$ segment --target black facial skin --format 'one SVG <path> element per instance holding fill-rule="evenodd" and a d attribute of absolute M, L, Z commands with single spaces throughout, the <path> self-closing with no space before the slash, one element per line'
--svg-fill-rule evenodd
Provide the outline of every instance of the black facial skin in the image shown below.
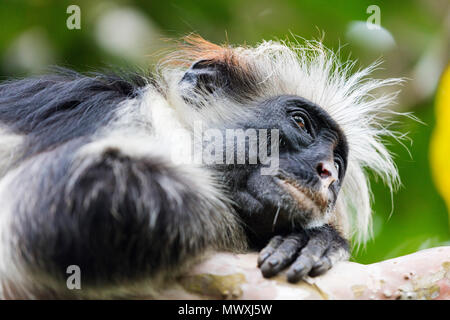
<path fill-rule="evenodd" d="M 288 280 L 294 283 L 308 274 L 314 276 L 322 274 L 332 266 L 332 258 L 341 248 L 348 252 L 348 244 L 333 227 L 326 225 L 316 228 L 307 228 L 308 224 L 323 217 L 326 211 L 333 208 L 344 177 L 347 166 L 348 148 L 345 136 L 335 121 L 320 107 L 302 97 L 291 95 L 279 95 L 257 103 L 249 101 L 248 107 L 252 109 L 251 115 L 238 123 L 229 125 L 228 128 L 251 129 L 279 129 L 279 141 L 271 141 L 279 144 L 279 169 L 276 175 L 261 175 L 261 164 L 251 165 L 248 161 L 244 164 L 217 165 L 213 167 L 222 174 L 223 183 L 227 185 L 232 198 L 236 204 L 235 208 L 245 225 L 250 246 L 257 250 L 263 249 L 258 262 L 264 276 L 269 277 L 275 275 L 289 265 Z M 317 203 L 319 208 L 314 211 L 305 203 L 299 203 L 299 199 L 280 185 L 280 181 L 288 181 Z M 220 79 L 234 78 L 232 74 L 223 75 L 215 68 L 204 66 L 204 79 L 208 79 L 207 90 L 211 94 L 215 76 L 218 83 L 223 84 Z M 324 170 L 324 166 L 334 166 L 336 175 L 334 181 L 330 185 L 328 180 L 330 171 Z M 195 68 L 196 81 L 194 86 L 201 88 L 200 83 L 202 71 L 196 63 Z M 230 85 L 226 91 L 239 92 L 240 87 L 227 80 Z M 188 72 L 183 81 L 194 76 Z M 247 143 L 246 148 L 247 161 L 249 147 Z"/>

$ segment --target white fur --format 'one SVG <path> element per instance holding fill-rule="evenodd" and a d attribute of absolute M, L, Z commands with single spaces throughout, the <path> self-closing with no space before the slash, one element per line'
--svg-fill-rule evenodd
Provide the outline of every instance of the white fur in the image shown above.
<path fill-rule="evenodd" d="M 0 181 L 0 197 L 1 201 L 0 222 L 0 299 L 19 297 L 25 299 L 32 299 L 36 297 L 31 289 L 36 275 L 30 274 L 24 270 L 24 266 L 21 262 L 21 258 L 17 255 L 19 251 L 18 242 L 19 235 L 13 231 L 12 226 L 19 217 L 16 213 L 17 206 L 34 208 L 37 200 L 35 192 L 30 192 L 20 193 L 12 186 L 19 178 L 24 169 L 32 171 L 39 171 L 42 165 L 41 161 L 28 161 L 12 170 L 8 171 Z M 35 185 L 35 181 L 31 179 L 26 182 L 28 187 Z"/>
<path fill-rule="evenodd" d="M 23 142 L 23 136 L 18 134 L 13 133 L 9 130 L 0 126 L 0 177 L 2 177 L 6 172 L 9 166 L 13 164 L 15 160 L 19 157 L 19 150 L 18 150 L 20 146 Z"/>

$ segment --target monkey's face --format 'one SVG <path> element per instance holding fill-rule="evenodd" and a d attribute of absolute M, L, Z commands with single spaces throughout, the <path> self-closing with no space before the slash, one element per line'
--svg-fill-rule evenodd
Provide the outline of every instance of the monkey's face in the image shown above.
<path fill-rule="evenodd" d="M 268 144 L 275 144 L 275 148 L 270 163 L 247 164 L 236 164 L 225 166 L 216 166 L 224 174 L 225 182 L 231 189 L 233 200 L 237 202 L 237 209 L 251 230 L 257 235 L 279 234 L 299 227 L 308 228 L 324 224 L 332 213 L 346 170 L 348 149 L 345 137 L 335 122 L 323 109 L 300 97 L 289 95 L 281 95 L 267 99 L 254 108 L 253 116 L 242 121 L 236 126 L 245 130 L 257 129 L 258 137 L 257 142 L 260 151 L 262 135 L 266 132 L 259 129 L 267 129 L 267 133 L 272 132 Z M 264 175 L 261 169 L 270 165 L 273 170 Z M 251 140 L 247 139 L 246 154 L 250 154 Z M 278 137 L 274 135 L 278 131 Z"/>
<path fill-rule="evenodd" d="M 345 136 L 335 121 L 319 106 L 299 96 L 282 94 L 254 100 L 242 99 L 238 104 L 247 110 L 238 119 L 228 123 L 219 130 L 223 135 L 221 142 L 230 140 L 229 134 L 240 130 L 243 135 L 235 134 L 232 138 L 233 159 L 227 158 L 231 151 L 223 149 L 223 163 L 214 163 L 210 164 L 220 173 L 223 182 L 230 192 L 238 212 L 248 227 L 251 234 L 255 235 L 254 243 L 263 243 L 274 234 L 286 233 L 298 228 L 308 228 L 321 225 L 326 222 L 334 207 L 346 171 L 348 148 Z M 245 81 L 241 74 L 237 81 L 224 67 L 197 64 L 186 74 L 182 81 L 184 86 L 189 83 L 206 94 L 214 94 L 214 89 L 220 89 L 219 97 L 223 95 L 230 100 L 229 92 L 235 92 Z M 269 156 L 264 160 L 261 155 L 262 149 Z M 254 154 L 258 150 L 257 161 L 250 159 Z M 250 79 L 249 84 L 245 86 L 245 90 L 251 90 Z M 239 146 L 242 141 L 237 141 L 244 136 L 244 143 Z M 230 143 L 223 145 L 229 149 Z M 234 94 L 231 99 L 237 100 Z"/>

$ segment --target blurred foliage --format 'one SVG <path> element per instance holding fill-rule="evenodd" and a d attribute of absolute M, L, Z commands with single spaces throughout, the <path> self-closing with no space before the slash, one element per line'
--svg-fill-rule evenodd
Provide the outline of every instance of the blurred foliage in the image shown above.
<path fill-rule="evenodd" d="M 450 9 L 448 0 L 378 1 L 279 0 L 217 0 L 147 1 L 127 0 L 105 1 L 79 0 L 0 0 L 0 76 L 4 78 L 35 73 L 52 64 L 64 65 L 83 71 L 101 68 L 111 64 L 127 65 L 132 64 L 149 65 L 157 60 L 158 54 L 167 44 L 163 39 L 178 38 L 191 32 L 197 32 L 207 39 L 216 42 L 256 44 L 263 39 L 285 39 L 293 34 L 309 39 L 322 39 L 326 46 L 336 50 L 340 48 L 341 57 L 357 59 L 359 65 L 365 66 L 380 58 L 386 62 L 374 74 L 378 77 L 408 77 L 399 97 L 398 110 L 413 112 L 425 125 L 403 117 L 396 129 L 402 132 L 409 132 L 409 137 L 413 143 L 405 148 L 396 141 L 389 141 L 402 177 L 403 187 L 392 197 L 381 183 L 373 180 L 374 208 L 374 240 L 369 242 L 365 248 L 355 253 L 355 261 L 368 263 L 409 253 L 424 248 L 449 243 L 450 237 L 448 218 L 445 205 L 438 193 L 431 177 L 428 155 L 431 133 L 435 125 L 434 98 L 439 77 L 449 60 Z M 367 30 L 354 34 L 352 27 L 363 26 L 368 17 L 367 6 L 376 4 L 381 9 L 381 25 L 386 34 L 394 40 L 392 45 L 379 45 Z M 66 7 L 75 3 L 81 7 L 81 30 L 68 30 Z M 367 46 L 367 39 L 374 39 L 371 46 Z M 450 168 L 449 158 L 443 167 Z M 447 101 L 444 108 L 450 108 Z M 448 138 L 442 143 L 450 143 Z"/>

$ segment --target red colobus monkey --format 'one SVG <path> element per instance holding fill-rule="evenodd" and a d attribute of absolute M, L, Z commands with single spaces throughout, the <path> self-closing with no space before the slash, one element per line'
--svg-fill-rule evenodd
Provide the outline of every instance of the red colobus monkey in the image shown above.
<path fill-rule="evenodd" d="M 398 79 L 375 80 L 368 77 L 373 66 L 351 74 L 352 63 L 340 63 L 335 54 L 313 41 L 303 45 L 265 41 L 255 47 L 217 46 L 197 37 L 187 37 L 186 44 L 159 64 L 153 74 L 125 73 L 84 75 L 68 70 L 57 70 L 53 74 L 3 82 L 0 87 L 0 292 L 3 298 L 77 297 L 100 298 L 147 295 L 209 250 L 260 251 L 258 265 L 264 276 L 270 277 L 287 268 L 287 279 L 292 282 L 324 273 L 338 261 L 349 258 L 349 239 L 364 240 L 369 233 L 371 207 L 366 170 L 372 170 L 383 178 L 391 189 L 398 181 L 397 169 L 380 138 L 392 134 L 383 120 L 394 97 L 390 95 L 376 97 L 370 92 L 382 86 L 396 84 Z M 82 272 L 82 289 L 70 291 L 66 288 L 67 266 L 78 265 Z M 198 123 L 211 139 L 197 139 Z M 215 161 L 195 161 L 199 153 L 211 155 Z M 229 132 L 238 133 L 230 140 Z"/>

